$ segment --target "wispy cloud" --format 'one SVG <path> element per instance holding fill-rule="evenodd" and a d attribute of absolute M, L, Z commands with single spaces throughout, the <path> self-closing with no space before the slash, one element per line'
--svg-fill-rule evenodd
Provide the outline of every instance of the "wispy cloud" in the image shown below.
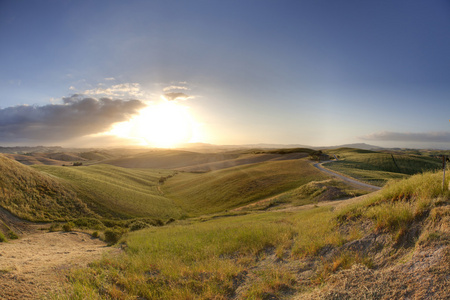
<path fill-rule="evenodd" d="M 146 106 L 141 100 L 115 100 L 108 98 L 102 98 L 98 99 L 89 97 L 84 98 L 79 95 L 74 95 L 63 99 L 63 104 L 52 104 L 41 106 L 34 106 L 22 105 L 0 109 L 0 142 L 9 143 L 39 143 L 58 142 L 83 136 L 107 131 L 114 123 L 125 121 L 137 114 L 140 109 Z"/>
<path fill-rule="evenodd" d="M 401 132 L 396 132 L 385 131 L 381 132 L 375 133 L 359 137 L 364 140 L 377 141 L 391 141 L 408 142 L 412 142 L 443 143 L 450 142 L 450 132 L 425 132 L 421 133 L 405 132 L 407 133 Z"/>
<path fill-rule="evenodd" d="M 99 84 L 96 88 L 83 91 L 82 94 L 87 95 L 95 96 L 100 95 L 111 97 L 141 97 L 143 94 L 139 83 L 123 83 L 121 84 L 113 85 L 109 87 L 104 87 L 104 84 Z"/>
<path fill-rule="evenodd" d="M 113 77 L 107 77 L 109 78 L 104 78 L 104 80 L 108 81 L 112 81 L 116 79 Z"/>
<path fill-rule="evenodd" d="M 163 89 L 164 92 L 172 91 L 177 90 L 189 90 L 189 88 L 185 86 L 181 86 L 171 85 L 172 86 L 168 86 Z"/>
<path fill-rule="evenodd" d="M 186 100 L 194 97 L 192 96 L 190 96 L 184 93 L 178 92 L 173 92 L 169 93 L 165 93 L 162 97 L 169 101 L 182 100 Z"/>

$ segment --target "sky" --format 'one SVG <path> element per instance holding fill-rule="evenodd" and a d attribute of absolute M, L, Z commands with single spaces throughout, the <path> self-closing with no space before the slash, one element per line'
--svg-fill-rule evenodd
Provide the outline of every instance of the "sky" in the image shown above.
<path fill-rule="evenodd" d="M 184 142 L 197 142 L 226 145 L 267 143 L 329 146 L 353 143 L 365 143 L 385 147 L 429 148 L 450 149 L 450 1 L 446 0 L 366 0 L 295 0 L 164 1 L 0 0 L 0 146 L 29 145 L 92 146 L 141 145 L 168 147 Z"/>

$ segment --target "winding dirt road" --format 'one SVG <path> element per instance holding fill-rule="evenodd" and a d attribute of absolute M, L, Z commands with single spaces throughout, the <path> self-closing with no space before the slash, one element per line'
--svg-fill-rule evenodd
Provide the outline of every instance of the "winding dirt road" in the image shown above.
<path fill-rule="evenodd" d="M 353 185 L 355 185 L 366 190 L 374 191 L 382 189 L 380 187 L 361 182 L 355 179 L 341 175 L 342 174 L 337 173 L 323 167 L 322 165 L 328 162 L 324 162 L 320 163 L 316 163 L 312 165 L 321 171 L 341 179 Z"/>

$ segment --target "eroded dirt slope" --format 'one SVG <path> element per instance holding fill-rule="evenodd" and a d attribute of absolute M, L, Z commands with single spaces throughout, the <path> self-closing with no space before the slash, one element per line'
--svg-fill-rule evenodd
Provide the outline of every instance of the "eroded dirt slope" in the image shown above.
<path fill-rule="evenodd" d="M 111 248 L 106 247 L 105 243 L 84 233 L 78 232 L 37 232 L 26 235 L 19 240 L 15 240 L 5 243 L 0 243 L 0 299 L 41 299 L 41 296 L 56 289 L 62 288 L 65 279 L 64 272 L 72 267 L 85 266 L 93 260 L 101 258 L 103 253 Z"/>

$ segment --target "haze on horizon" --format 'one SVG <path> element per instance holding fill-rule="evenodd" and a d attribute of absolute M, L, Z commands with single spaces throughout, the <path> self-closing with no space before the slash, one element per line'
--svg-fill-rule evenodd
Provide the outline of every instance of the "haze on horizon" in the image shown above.
<path fill-rule="evenodd" d="M 19 1 L 8 0 L 0 2 L 0 140 L 0 146 L 31 145 L 92 146 L 139 145 L 171 147 L 188 142 L 201 142 L 215 144 L 298 144 L 316 146 L 365 143 L 388 147 L 431 148 L 450 149 L 450 111 L 447 107 L 450 97 L 450 2 L 443 0 L 431 1 L 312 1 L 253 1 L 83 1 Z"/>

